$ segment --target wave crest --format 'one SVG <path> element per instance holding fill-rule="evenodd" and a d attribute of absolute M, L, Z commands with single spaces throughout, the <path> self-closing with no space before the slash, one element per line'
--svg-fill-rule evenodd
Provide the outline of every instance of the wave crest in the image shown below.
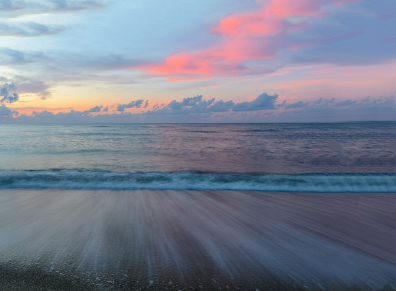
<path fill-rule="evenodd" d="M 94 189 L 127 190 L 149 189 L 156 190 L 224 190 L 257 191 L 300 192 L 379 192 L 385 193 L 396 192 L 396 174 L 309 174 L 287 175 L 261 175 L 187 172 L 134 172 L 126 173 L 91 171 L 55 170 L 48 171 L 10 171 L 0 172 L 0 188 L 47 189 Z"/>

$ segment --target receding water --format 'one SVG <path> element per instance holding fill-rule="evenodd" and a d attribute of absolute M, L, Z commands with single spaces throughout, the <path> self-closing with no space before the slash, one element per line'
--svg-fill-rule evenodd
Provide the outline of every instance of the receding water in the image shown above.
<path fill-rule="evenodd" d="M 310 290 L 323 290 L 323 285 L 328 290 L 348 289 L 353 286 L 366 290 L 377 290 L 396 282 L 396 197 L 388 194 L 301 194 L 221 191 L 92 191 L 48 190 L 0 190 L 0 250 L 2 262 L 17 262 L 15 269 L 38 268 L 72 281 L 78 278 L 84 282 L 83 286 L 97 290 L 138 289 L 160 290 L 201 289 L 225 289 L 233 284 L 243 290 L 269 289 L 275 279 L 277 290 L 309 286 Z"/>

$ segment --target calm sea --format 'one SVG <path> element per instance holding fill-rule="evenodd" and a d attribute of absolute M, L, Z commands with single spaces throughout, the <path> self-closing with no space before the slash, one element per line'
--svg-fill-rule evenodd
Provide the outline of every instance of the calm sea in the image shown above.
<path fill-rule="evenodd" d="M 0 188 L 75 189 L 182 189 L 284 191 L 347 192 L 396 192 L 396 122 L 374 122 L 370 123 L 305 124 L 177 124 L 31 125 L 0 125 Z"/>

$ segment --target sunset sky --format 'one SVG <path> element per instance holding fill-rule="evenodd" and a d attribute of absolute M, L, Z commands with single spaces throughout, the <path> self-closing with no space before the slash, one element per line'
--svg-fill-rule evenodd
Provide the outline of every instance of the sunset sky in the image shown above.
<path fill-rule="evenodd" d="M 396 0 L 203 0 L 199 1 L 183 0 L 162 1 L 149 0 L 0 0 L 0 123 L 121 122 L 299 122 L 371 120 L 396 120 Z"/>

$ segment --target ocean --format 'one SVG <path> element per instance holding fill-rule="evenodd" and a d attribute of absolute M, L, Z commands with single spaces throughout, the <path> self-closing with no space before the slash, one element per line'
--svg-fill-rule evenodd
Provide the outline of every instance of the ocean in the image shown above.
<path fill-rule="evenodd" d="M 34 125 L 1 124 L 0 131 L 0 290 L 360 290 L 396 290 L 396 122 L 363 122 L 357 123 L 290 124 L 106 124 Z"/>
<path fill-rule="evenodd" d="M 146 124 L 80 125 L 0 125 L 0 188 L 73 189 L 148 189 L 163 190 L 167 189 L 212 190 L 300 191 L 305 192 L 396 192 L 396 122 L 372 122 L 367 123 L 307 124 Z"/>

